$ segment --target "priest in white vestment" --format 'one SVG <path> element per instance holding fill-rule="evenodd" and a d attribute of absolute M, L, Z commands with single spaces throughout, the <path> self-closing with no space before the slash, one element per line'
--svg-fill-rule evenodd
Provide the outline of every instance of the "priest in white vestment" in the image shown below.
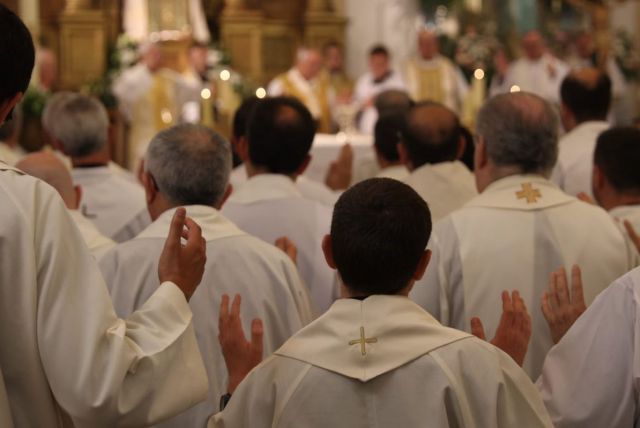
<path fill-rule="evenodd" d="M 95 99 L 77 94 L 63 104 L 58 110 L 58 116 L 53 128 L 54 145 L 60 148 L 62 152 L 71 157 L 73 168 L 71 172 L 74 184 L 82 187 L 83 193 L 80 209 L 81 213 L 93 222 L 101 233 L 117 242 L 122 242 L 134 237 L 151 222 L 145 205 L 144 192 L 141 186 L 127 178 L 123 174 L 115 172 L 109 165 L 110 155 L 107 142 L 108 134 L 108 118 L 104 107 Z"/>
<path fill-rule="evenodd" d="M 384 45 L 377 45 L 369 50 L 369 70 L 357 80 L 354 92 L 354 100 L 360 107 L 360 117 L 358 121 L 358 128 L 361 133 L 369 134 L 373 134 L 375 125 L 378 117 L 378 113 L 375 107 L 375 100 L 378 94 L 391 89 L 406 91 L 406 86 L 401 75 L 391 68 L 391 60 L 389 51 Z"/>
<path fill-rule="evenodd" d="M 617 220 L 621 221 L 627 220 L 632 224 L 636 231 L 640 231 L 640 175 L 638 167 L 640 163 L 640 130 L 634 127 L 620 127 L 607 130 L 599 136 L 595 149 L 592 183 L 595 201 Z"/>
<path fill-rule="evenodd" d="M 611 103 L 611 81 L 607 75 L 595 69 L 583 69 L 569 74 L 564 80 L 561 86 L 561 117 L 564 128 L 567 132 L 559 141 L 559 151 L 558 160 L 552 174 L 552 181 L 568 194 L 575 196 L 581 193 L 593 196 L 591 182 L 593 166 L 593 154 L 598 136 L 610 126 L 607 119 Z"/>
<path fill-rule="evenodd" d="M 512 63 L 504 76 L 496 76 L 492 82 L 491 89 L 491 95 L 516 91 L 524 91 L 536 94 L 550 102 L 557 105 L 560 101 L 560 86 L 564 78 L 570 70 L 568 65 L 548 52 L 544 40 L 538 31 L 531 31 L 523 36 L 522 45 L 525 56 Z"/>
<path fill-rule="evenodd" d="M 154 222 L 131 241 L 119 245 L 101 260 L 100 266 L 111 293 L 117 315 L 125 317 L 142 306 L 156 289 L 158 257 L 176 206 L 184 205 L 188 215 L 201 226 L 207 249 L 207 262 L 202 283 L 190 302 L 194 317 L 195 330 L 208 374 L 209 384 L 208 400 L 160 426 L 166 427 L 203 426 L 226 386 L 226 370 L 217 339 L 218 326 L 215 312 L 224 293 L 241 294 L 246 309 L 244 321 L 249 326 L 253 318 L 261 318 L 264 323 L 265 356 L 271 354 L 292 335 L 313 319 L 308 293 L 292 261 L 279 249 L 245 233 L 219 213 L 219 208 L 228 195 L 228 177 L 231 166 L 231 151 L 229 143 L 218 134 L 205 127 L 184 124 L 174 127 L 157 135 L 150 144 L 146 157 L 144 178 L 148 207 Z"/>
<path fill-rule="evenodd" d="M 582 427 L 597 427 L 618 428 L 637 427 L 640 423 L 639 411 L 640 405 L 637 392 L 637 380 L 640 376 L 640 330 L 638 323 L 640 316 L 640 269 L 635 269 L 615 281 L 600 294 L 548 354 L 537 384 L 555 427 L 559 428 Z M 588 265 L 582 265 L 583 272 Z M 589 277 L 583 276 L 583 281 Z"/>
<path fill-rule="evenodd" d="M 405 73 L 407 86 L 410 95 L 416 101 L 433 101 L 443 104 L 458 114 L 462 112 L 469 89 L 468 83 L 458 66 L 439 53 L 439 42 L 435 33 L 426 30 L 420 32 L 418 36 L 418 45 L 419 57 L 410 60 L 406 67 Z"/>
<path fill-rule="evenodd" d="M 332 129 L 332 117 L 331 107 L 332 101 L 335 96 L 328 79 L 322 78 L 323 56 L 318 50 L 302 47 L 297 52 L 295 65 L 289 70 L 273 79 L 267 87 L 267 93 L 270 97 L 283 96 L 288 96 L 296 98 L 308 108 L 318 125 L 318 132 L 329 133 Z"/>
<path fill-rule="evenodd" d="M 324 312 L 338 296 L 337 281 L 334 271 L 325 264 L 321 249 L 321 240 L 328 233 L 331 219 L 331 208 L 303 196 L 295 183 L 310 161 L 309 152 L 313 141 L 315 128 L 311 114 L 300 102 L 292 98 L 278 97 L 263 100 L 254 109 L 252 119 L 248 126 L 248 138 L 240 144 L 239 151 L 244 159 L 249 178 L 243 185 L 236 189 L 222 209 L 222 213 L 243 230 L 270 243 L 282 236 L 287 236 L 299 247 L 298 266 L 302 277 L 309 289 L 312 300 L 319 313 Z"/>
<path fill-rule="evenodd" d="M 489 344 L 463 332 L 445 327 L 407 297 L 412 286 L 424 273 L 431 255 L 425 248 L 432 228 L 428 207 L 418 194 L 405 184 L 389 179 L 371 179 L 358 184 L 344 193 L 336 205 L 330 234 L 322 245 L 328 263 L 338 270 L 342 285 L 342 296 L 324 315 L 295 335 L 270 357 L 252 371 L 235 389 L 226 408 L 212 418 L 208 427 L 392 427 L 552 427 L 535 386 L 511 357 Z"/>
<path fill-rule="evenodd" d="M 438 224 L 429 245 L 433 252 L 433 265 L 422 283 L 414 287 L 412 298 L 445 324 L 462 330 L 469 330 L 472 316 L 480 316 L 491 333 L 499 323 L 499 308 L 486 296 L 497 296 L 505 287 L 516 287 L 530 309 L 537 307 L 550 274 L 560 267 L 583 266 L 585 299 L 589 303 L 616 278 L 635 266 L 635 255 L 620 229 L 605 211 L 565 194 L 547 179 L 557 156 L 557 140 L 558 118 L 552 106 L 539 97 L 526 93 L 515 93 L 496 96 L 485 103 L 478 117 L 478 137 L 475 160 L 475 176 L 480 194 Z M 552 346 L 552 340 L 541 312 L 537 311 L 533 313 L 531 346 L 523 367 L 533 379 L 539 375 L 545 355 Z"/>
<path fill-rule="evenodd" d="M 159 270 L 160 285 L 144 307 L 127 319 L 118 319 L 99 271 L 59 196 L 50 186 L 5 164 L 0 163 L 0 271 L 0 344 L 0 386 L 0 420 L 6 427 L 86 427 L 141 426 L 152 424 L 177 413 L 205 398 L 206 390 L 205 372 L 197 345 L 187 301 L 199 283 L 204 269 L 205 252 L 198 227 L 181 212 L 177 215 L 166 244 Z M 22 96 L 28 85 L 34 62 L 34 47 L 28 30 L 16 15 L 0 4 L 0 63 L 6 65 L 7 78 L 0 83 L 0 125 Z M 186 247 L 180 244 L 181 231 L 186 237 Z"/>
<path fill-rule="evenodd" d="M 401 136 L 398 148 L 400 156 L 410 173 L 404 181 L 420 194 L 429 205 L 434 223 L 460 208 L 477 194 L 473 175 L 465 165 L 458 159 L 464 151 L 464 141 L 460 131 L 460 124 L 456 115 L 445 106 L 429 102 L 422 102 L 413 107 L 408 114 Z"/>
<path fill-rule="evenodd" d="M 101 234 L 92 222 L 88 219 L 78 210 L 82 196 L 82 190 L 80 186 L 74 186 L 69 171 L 59 158 L 50 152 L 37 152 L 27 155 L 15 167 L 27 174 L 40 179 L 54 188 L 61 197 L 84 240 L 95 259 L 99 260 L 105 253 L 115 246 L 115 242 Z"/>

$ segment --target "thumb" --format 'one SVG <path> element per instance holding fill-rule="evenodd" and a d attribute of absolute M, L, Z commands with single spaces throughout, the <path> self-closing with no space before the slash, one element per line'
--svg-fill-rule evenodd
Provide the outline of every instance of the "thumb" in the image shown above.
<path fill-rule="evenodd" d="M 179 245 L 184 227 L 186 219 L 186 212 L 185 208 L 178 207 L 175 212 L 172 219 L 168 236 L 166 241 L 165 246 L 170 245 Z"/>
<path fill-rule="evenodd" d="M 253 319 L 251 327 L 251 345 L 253 357 L 258 361 L 261 361 L 263 353 L 263 338 L 264 330 L 262 322 L 260 319 Z"/>
<path fill-rule="evenodd" d="M 471 330 L 472 334 L 482 340 L 486 340 L 486 338 L 483 325 L 479 317 L 475 317 L 471 319 Z"/>

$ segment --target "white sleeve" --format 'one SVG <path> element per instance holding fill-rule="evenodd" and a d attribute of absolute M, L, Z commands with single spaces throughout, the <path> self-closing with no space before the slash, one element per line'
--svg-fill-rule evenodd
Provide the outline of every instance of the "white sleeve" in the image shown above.
<path fill-rule="evenodd" d="M 593 303 L 547 356 L 537 385 L 555 426 L 559 428 L 580 427 L 633 427 L 638 409 L 637 403 L 638 353 L 636 348 L 640 345 L 637 306 L 634 290 L 627 284 L 633 272 L 614 283 L 599 295 Z"/>
<path fill-rule="evenodd" d="M 34 224 L 45 229 L 35 231 L 34 242 L 37 271 L 37 339 L 40 356 L 53 396 L 77 426 L 136 426 L 152 424 L 185 410 L 205 398 L 208 386 L 192 323 L 192 313 L 184 296 L 174 283 L 164 283 L 143 307 L 126 320 L 117 319 L 104 282 L 96 264 L 57 194 L 51 189 L 42 188 L 38 191 L 44 193 L 35 205 Z"/>

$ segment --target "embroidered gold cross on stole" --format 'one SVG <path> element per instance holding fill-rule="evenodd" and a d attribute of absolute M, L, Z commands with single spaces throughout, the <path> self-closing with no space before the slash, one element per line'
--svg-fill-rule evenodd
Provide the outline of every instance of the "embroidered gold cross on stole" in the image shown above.
<path fill-rule="evenodd" d="M 521 191 L 516 192 L 517 199 L 526 199 L 527 204 L 532 203 L 536 203 L 539 198 L 543 198 L 539 189 L 534 189 L 532 183 L 523 183 Z"/>
<path fill-rule="evenodd" d="M 362 356 L 366 356 L 367 354 L 366 348 L 366 344 L 377 343 L 378 339 L 374 337 L 375 338 L 366 338 L 365 331 L 364 327 L 362 325 L 360 328 L 360 339 L 357 339 L 349 341 L 349 345 L 351 346 L 356 344 L 360 344 Z"/>

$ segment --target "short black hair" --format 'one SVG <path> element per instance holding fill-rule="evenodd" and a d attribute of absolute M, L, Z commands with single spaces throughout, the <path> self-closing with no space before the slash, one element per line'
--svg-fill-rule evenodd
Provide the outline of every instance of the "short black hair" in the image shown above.
<path fill-rule="evenodd" d="M 238 139 L 247 135 L 248 126 L 248 122 L 251 115 L 255 106 L 262 100 L 255 96 L 251 96 L 243 101 L 237 110 L 234 115 L 232 127 L 233 127 L 232 131 L 234 138 Z"/>
<path fill-rule="evenodd" d="M 598 137 L 594 154 L 594 165 L 598 166 L 604 175 L 615 190 L 621 193 L 627 194 L 640 195 L 640 130 L 634 127 L 616 127 L 605 131 Z"/>
<path fill-rule="evenodd" d="M 591 87 L 575 76 L 570 74 L 564 79 L 561 85 L 560 91 L 562 103 L 565 104 L 575 117 L 578 123 L 593 120 L 606 120 L 611 105 L 612 97 L 612 85 L 611 80 L 607 74 L 600 72 L 595 85 Z"/>
<path fill-rule="evenodd" d="M 401 134 L 401 141 L 405 145 L 409 157 L 415 168 L 428 164 L 433 164 L 456 160 L 458 152 L 461 133 L 459 119 L 455 113 L 443 105 L 429 101 L 425 101 L 416 104 L 406 113 L 405 125 Z"/>
<path fill-rule="evenodd" d="M 270 173 L 290 175 L 296 172 L 303 164 L 311 148 L 315 134 L 315 123 L 309 110 L 297 99 L 289 97 L 275 97 L 265 99 L 256 105 L 251 115 L 248 128 L 249 158 L 254 166 L 264 168 Z"/>
<path fill-rule="evenodd" d="M 30 32 L 18 16 L 6 7 L 0 4 L 0 102 L 4 102 L 10 99 L 20 92 L 24 93 L 28 87 L 34 66 L 35 58 L 35 50 L 32 38 Z"/>
<path fill-rule="evenodd" d="M 365 296 L 377 294 L 390 295 L 396 294 L 409 284 L 428 243 L 432 231 L 431 215 L 427 204 L 410 186 L 395 180 L 384 178 L 373 178 L 357 184 L 342 194 L 335 206 L 331 227 L 331 234 L 333 258 L 343 283 L 352 293 Z"/>
<path fill-rule="evenodd" d="M 369 52 L 369 56 L 379 55 L 383 55 L 387 57 L 391 56 L 387 47 L 381 44 L 377 44 L 372 47 Z"/>
<path fill-rule="evenodd" d="M 395 114 L 387 114 L 379 117 L 375 125 L 374 138 L 374 144 L 377 151 L 382 158 L 390 162 L 395 162 L 399 161 L 399 154 L 397 149 L 397 145 L 400 141 L 400 133 L 403 129 L 405 116 L 399 112 Z"/>

